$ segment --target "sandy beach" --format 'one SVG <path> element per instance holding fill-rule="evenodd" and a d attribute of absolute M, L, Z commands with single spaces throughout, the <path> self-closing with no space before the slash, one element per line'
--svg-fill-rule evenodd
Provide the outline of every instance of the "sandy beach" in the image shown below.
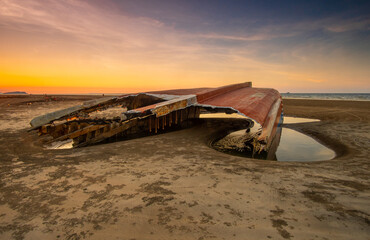
<path fill-rule="evenodd" d="M 46 101 L 44 96 L 0 96 L 0 239 L 310 239 L 370 239 L 370 101 L 304 100 L 284 99 L 284 115 L 320 119 L 320 122 L 292 124 L 286 126 L 313 137 L 336 152 L 337 156 L 332 160 L 316 162 L 281 162 L 250 159 L 223 154 L 206 145 L 214 129 L 205 125 L 148 137 L 75 149 L 51 150 L 40 147 L 36 132 L 28 132 L 30 120 L 39 115 L 78 104 L 97 96 L 58 96 Z"/>

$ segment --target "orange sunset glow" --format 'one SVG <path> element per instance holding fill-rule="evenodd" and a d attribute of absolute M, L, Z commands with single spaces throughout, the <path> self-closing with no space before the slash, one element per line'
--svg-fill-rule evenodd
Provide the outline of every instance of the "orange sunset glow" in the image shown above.
<path fill-rule="evenodd" d="M 44 1 L 32 0 L 26 1 L 6 0 L 0 2 L 0 92 L 15 91 L 23 91 L 36 94 L 49 93 L 120 93 L 179 88 L 214 87 L 241 82 L 252 81 L 254 86 L 274 88 L 282 92 L 370 92 L 369 18 L 359 12 L 347 14 L 347 8 L 335 9 L 325 6 L 318 9 L 319 13 L 307 13 L 297 6 L 298 12 L 287 16 L 285 6 L 256 6 L 251 3 L 217 4 L 210 9 L 204 4 L 190 1 L 153 3 L 149 1 L 137 3 L 122 1 Z M 302 15 L 299 11 L 303 11 L 306 15 Z"/>

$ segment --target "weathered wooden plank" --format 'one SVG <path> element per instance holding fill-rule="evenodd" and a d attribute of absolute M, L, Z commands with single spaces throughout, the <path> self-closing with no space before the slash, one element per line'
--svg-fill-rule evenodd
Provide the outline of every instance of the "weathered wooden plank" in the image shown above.
<path fill-rule="evenodd" d="M 149 132 L 151 132 L 151 117 L 149 117 L 148 122 L 149 128 Z"/>
<path fill-rule="evenodd" d="M 79 112 L 83 110 L 87 112 L 94 110 L 94 108 L 98 108 L 101 105 L 112 103 L 116 101 L 117 97 L 105 97 L 107 98 L 95 99 L 84 102 L 82 105 L 75 106 L 68 108 L 60 110 L 40 116 L 36 117 L 37 118 L 32 119 L 30 123 L 33 129 L 35 129 L 41 126 L 56 120 L 65 118 L 69 116 L 73 116 L 77 114 Z"/>
<path fill-rule="evenodd" d="M 121 126 L 119 126 L 111 128 L 110 131 L 106 132 L 103 133 L 93 138 L 87 140 L 75 146 L 76 147 L 80 147 L 96 143 L 100 142 L 106 139 L 124 131 L 136 125 L 138 121 L 137 119 L 134 119 L 123 122 Z"/>
<path fill-rule="evenodd" d="M 56 138 L 49 142 L 62 141 L 68 139 L 68 138 L 71 139 L 75 138 L 88 133 L 92 131 L 94 131 L 105 127 L 107 125 L 91 125 L 86 127 L 68 134 L 60 136 L 61 137 Z"/>
<path fill-rule="evenodd" d="M 172 118 L 173 112 L 172 112 L 170 113 L 169 114 L 169 127 L 171 127 L 172 123 Z"/>

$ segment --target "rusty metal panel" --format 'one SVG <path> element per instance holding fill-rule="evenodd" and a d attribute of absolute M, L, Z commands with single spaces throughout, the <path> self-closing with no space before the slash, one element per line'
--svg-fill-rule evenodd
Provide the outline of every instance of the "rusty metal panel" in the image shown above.
<path fill-rule="evenodd" d="M 77 106 L 61 110 L 34 118 L 30 123 L 33 128 L 38 128 L 57 120 L 71 121 L 72 117 L 77 119 L 83 115 L 87 115 L 92 112 L 106 109 L 110 107 L 119 105 L 123 107 L 127 107 L 128 111 L 122 113 L 118 118 L 110 119 L 110 123 L 113 127 L 108 131 L 96 136 L 89 136 L 95 131 L 105 127 L 97 125 L 102 124 L 97 122 L 83 129 L 74 129 L 72 134 L 70 129 L 62 136 L 53 139 L 60 139 L 73 138 L 74 136 L 86 134 L 86 139 L 84 143 L 78 143 L 77 147 L 101 141 L 114 135 L 124 131 L 130 131 L 137 127 L 137 120 L 141 119 L 154 115 L 153 128 L 156 133 L 160 125 L 159 121 L 162 120 L 162 128 L 166 128 L 168 119 L 168 125 L 171 126 L 172 120 L 172 112 L 174 112 L 175 124 L 177 124 L 179 111 L 180 123 L 186 114 L 185 118 L 193 118 L 199 116 L 194 107 L 213 112 L 236 113 L 245 116 L 247 121 L 252 123 L 251 118 L 261 129 L 259 136 L 256 141 L 268 148 L 271 139 L 275 136 L 278 122 L 282 109 L 282 102 L 280 94 L 275 89 L 259 88 L 252 88 L 250 82 L 237 84 L 229 85 L 217 88 L 180 89 L 147 93 L 127 94 L 119 97 L 105 98 L 89 101 Z M 148 130 L 152 132 L 152 121 L 148 120 L 149 125 Z M 115 128 L 113 124 L 120 124 Z M 41 133 L 45 130 L 41 128 Z"/>
<path fill-rule="evenodd" d="M 209 105 L 223 107 L 231 107 L 237 110 L 244 115 L 253 119 L 259 123 L 263 126 L 269 113 L 271 108 L 276 101 L 281 98 L 279 92 L 273 89 L 255 88 L 245 87 L 231 91 L 213 98 L 209 98 L 205 100 L 200 100 L 199 104 Z"/>
<path fill-rule="evenodd" d="M 196 89 L 192 90 L 196 94 L 197 100 L 197 104 L 206 106 L 230 108 L 236 110 L 242 114 L 256 121 L 262 126 L 264 126 L 270 111 L 275 102 L 279 99 L 281 100 L 281 96 L 277 90 L 266 88 L 252 88 L 251 82 L 246 82 L 244 83 L 229 85 L 220 88 Z M 168 91 L 161 91 L 157 93 L 166 94 L 173 93 L 180 94 L 181 91 L 170 90 Z M 185 93 L 190 93 L 192 89 L 184 89 Z M 153 106 L 149 106 L 142 109 L 149 109 L 155 107 L 154 104 Z"/>
<path fill-rule="evenodd" d="M 243 83 L 224 86 L 219 88 L 210 89 L 197 93 L 197 99 L 199 103 L 204 103 L 204 102 L 213 98 L 218 98 L 216 97 L 221 96 L 233 91 L 244 88 L 249 88 L 253 85 L 252 84 L 251 82 L 247 82 Z"/>

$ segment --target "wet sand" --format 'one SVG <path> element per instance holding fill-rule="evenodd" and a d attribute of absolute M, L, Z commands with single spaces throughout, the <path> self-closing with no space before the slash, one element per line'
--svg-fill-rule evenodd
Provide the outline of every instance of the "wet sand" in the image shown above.
<path fill-rule="evenodd" d="M 370 169 L 369 165 L 370 127 L 370 102 L 299 100 L 284 100 L 284 111 L 287 116 L 318 118 L 321 122 L 290 124 L 289 127 L 314 137 L 337 152 L 337 158 L 328 161 L 304 163 L 265 161 L 243 158 L 224 154 L 208 147 L 207 142 L 214 129 L 201 126 L 149 137 L 87 147 L 78 149 L 54 150 L 43 149 L 36 143 L 37 137 L 34 132 L 27 133 L 29 122 L 35 116 L 62 108 L 75 105 L 95 96 L 73 96 L 46 102 L 37 96 L 27 96 L 20 98 L 0 98 L 0 239 L 370 239 Z"/>

